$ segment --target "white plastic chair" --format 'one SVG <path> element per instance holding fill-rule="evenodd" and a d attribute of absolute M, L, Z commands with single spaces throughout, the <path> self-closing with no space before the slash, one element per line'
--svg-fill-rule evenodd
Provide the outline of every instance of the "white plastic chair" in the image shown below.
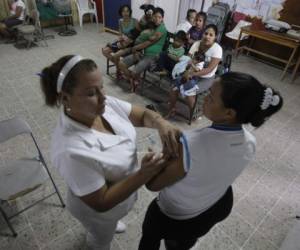
<path fill-rule="evenodd" d="M 79 18 L 80 26 L 82 29 L 83 21 L 83 16 L 86 14 L 90 14 L 91 23 L 93 20 L 93 16 L 91 15 L 95 15 L 95 17 L 97 25 L 98 27 L 98 20 L 96 4 L 93 0 L 76 0 L 76 4 L 78 9 Z"/>
<path fill-rule="evenodd" d="M 45 199 L 57 193 L 62 207 L 66 207 L 64 203 L 57 187 L 50 173 L 44 158 L 28 124 L 20 118 L 14 117 L 14 118 L 2 121 L 0 121 L 0 143 L 4 143 L 10 139 L 22 134 L 29 134 L 32 140 L 32 146 L 35 146 L 37 153 L 36 157 L 28 157 L 18 158 L 11 160 L 4 166 L 0 166 L 0 212 L 4 218 L 14 237 L 18 236 L 10 221 L 10 219 L 25 211 Z M 8 216 L 2 206 L 2 202 L 14 200 L 19 197 L 31 192 L 43 184 L 49 177 L 53 185 L 55 191 L 46 196 L 41 198 L 37 201 L 12 215 Z"/>

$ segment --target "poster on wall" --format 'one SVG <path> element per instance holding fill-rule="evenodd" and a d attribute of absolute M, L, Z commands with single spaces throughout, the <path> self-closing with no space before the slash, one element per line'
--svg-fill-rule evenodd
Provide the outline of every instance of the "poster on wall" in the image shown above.
<path fill-rule="evenodd" d="M 283 3 L 284 5 L 285 0 L 218 0 L 221 2 L 227 3 L 232 7 L 230 8 L 235 8 L 235 11 L 254 17 L 255 16 L 261 17 L 264 21 L 270 19 L 279 19 L 280 16 L 279 13 L 283 8 Z"/>

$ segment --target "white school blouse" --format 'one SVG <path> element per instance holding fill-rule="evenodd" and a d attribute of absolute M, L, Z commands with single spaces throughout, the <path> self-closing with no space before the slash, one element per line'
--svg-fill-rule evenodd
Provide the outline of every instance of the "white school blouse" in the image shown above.
<path fill-rule="evenodd" d="M 116 183 L 136 171 L 138 166 L 136 142 L 136 131 L 128 117 L 131 111 L 131 104 L 120 100 L 113 97 L 107 96 L 105 110 L 103 116 L 111 126 L 116 134 L 111 134 L 103 133 L 87 127 L 73 120 L 61 112 L 59 120 L 52 136 L 51 151 L 51 158 L 52 162 L 66 182 L 68 186 L 75 195 L 80 197 L 91 193 L 101 188 L 105 183 L 110 184 Z M 136 194 L 133 194 L 126 200 L 112 209 L 123 210 L 130 210 L 136 199 Z"/>
<path fill-rule="evenodd" d="M 186 173 L 185 177 L 172 185 L 164 188 L 159 194 L 157 201 L 161 211 L 170 217 L 176 219 L 187 219 L 195 217 L 205 211 L 213 205 L 224 195 L 226 191 L 234 181 L 241 173 L 250 161 L 254 158 L 256 145 L 256 141 L 253 135 L 245 129 L 241 128 L 234 130 L 227 127 L 222 127 L 216 126 L 199 129 L 184 132 L 181 140 L 183 145 L 184 159 L 184 166 Z"/>

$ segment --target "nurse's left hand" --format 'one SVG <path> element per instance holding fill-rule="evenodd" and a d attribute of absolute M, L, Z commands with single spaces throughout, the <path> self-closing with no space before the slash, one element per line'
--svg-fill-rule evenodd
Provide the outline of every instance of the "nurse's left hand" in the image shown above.
<path fill-rule="evenodd" d="M 158 129 L 160 137 L 162 142 L 163 148 L 163 152 L 170 155 L 174 157 L 178 157 L 179 155 L 179 139 L 181 135 L 181 130 L 169 122 L 162 118 L 159 121 L 159 127 Z"/>

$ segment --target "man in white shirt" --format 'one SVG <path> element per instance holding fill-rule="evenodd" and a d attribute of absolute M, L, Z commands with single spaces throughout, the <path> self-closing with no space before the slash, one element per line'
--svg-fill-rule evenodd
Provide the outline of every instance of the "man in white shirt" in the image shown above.
<path fill-rule="evenodd" d="M 0 36 L 4 36 L 2 37 L 7 38 L 11 37 L 11 32 L 10 34 L 9 29 L 17 25 L 22 24 L 25 18 L 25 11 L 26 7 L 24 2 L 21 0 L 9 0 L 9 4 L 11 11 L 11 15 L 0 22 Z"/>
<path fill-rule="evenodd" d="M 176 33 L 181 30 L 185 31 L 187 33 L 192 26 L 193 26 L 194 22 L 197 12 L 195 9 L 189 9 L 187 12 L 186 20 L 178 25 L 176 29 Z"/>

